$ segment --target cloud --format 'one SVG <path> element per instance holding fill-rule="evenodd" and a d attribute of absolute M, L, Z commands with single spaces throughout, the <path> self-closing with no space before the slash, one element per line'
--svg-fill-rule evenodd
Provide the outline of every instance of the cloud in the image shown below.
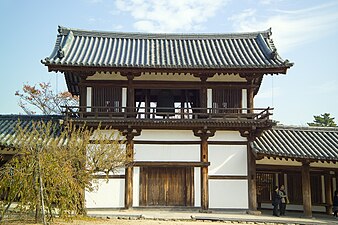
<path fill-rule="evenodd" d="M 321 38 L 338 29 L 338 15 L 337 11 L 338 5 L 337 3 L 331 3 L 329 4 L 324 4 L 314 7 L 310 7 L 298 10 L 285 11 L 281 10 L 275 10 L 267 12 L 257 9 L 247 9 L 238 14 L 228 18 L 230 22 L 232 22 L 233 26 L 236 31 L 246 32 L 250 31 L 265 30 L 272 26 L 273 37 L 278 44 L 277 48 L 285 52 L 286 52 L 294 48 Z M 267 11 L 270 9 L 266 8 Z"/>
<path fill-rule="evenodd" d="M 203 0 L 172 0 L 168 1 L 164 0 L 117 0 L 115 3 L 118 10 L 128 13 L 132 16 L 135 21 L 133 25 L 137 30 L 145 32 L 189 32 L 203 29 L 202 28 L 204 23 L 210 18 L 216 15 L 218 10 L 220 10 L 226 5 L 228 1 L 222 0 L 215 0 L 211 1 Z"/>

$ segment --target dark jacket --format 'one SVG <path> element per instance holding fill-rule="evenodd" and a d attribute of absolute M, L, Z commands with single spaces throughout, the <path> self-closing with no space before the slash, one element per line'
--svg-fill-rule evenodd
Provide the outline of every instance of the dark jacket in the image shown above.
<path fill-rule="evenodd" d="M 272 193 L 272 205 L 276 206 L 274 205 L 279 205 L 281 201 L 281 198 L 278 192 L 279 191 L 275 191 L 275 189 Z"/>
<path fill-rule="evenodd" d="M 338 196 L 336 195 L 335 194 L 333 201 L 333 206 L 337 208 L 338 211 Z"/>

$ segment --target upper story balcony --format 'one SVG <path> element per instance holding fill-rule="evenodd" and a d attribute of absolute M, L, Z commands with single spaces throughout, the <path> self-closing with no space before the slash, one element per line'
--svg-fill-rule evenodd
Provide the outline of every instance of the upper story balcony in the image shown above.
<path fill-rule="evenodd" d="M 255 129 L 259 128 L 264 129 L 271 127 L 274 123 L 270 117 L 272 114 L 272 108 L 257 108 L 253 109 L 245 108 L 185 108 L 173 107 L 169 108 L 163 107 L 74 107 L 64 106 L 65 110 L 64 113 L 67 119 L 79 124 L 85 123 L 90 126 L 97 126 L 99 123 L 102 126 L 108 126 L 115 128 L 130 126 L 145 129 L 192 129 L 202 127 L 207 127 L 212 129 L 225 130 L 240 130 Z"/>

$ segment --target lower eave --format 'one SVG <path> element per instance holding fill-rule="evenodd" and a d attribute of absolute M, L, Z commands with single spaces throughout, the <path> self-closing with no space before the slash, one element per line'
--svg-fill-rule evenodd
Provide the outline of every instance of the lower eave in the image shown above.
<path fill-rule="evenodd" d="M 258 129 L 261 130 L 270 129 L 274 124 L 274 122 L 270 120 L 261 121 L 257 122 L 251 121 L 227 120 L 223 120 L 219 121 L 214 119 L 210 120 L 205 119 L 191 120 L 181 121 L 183 120 L 174 120 L 170 119 L 166 120 L 145 120 L 125 119 L 121 120 L 107 119 L 90 119 L 70 119 L 72 123 L 79 124 L 85 124 L 91 127 L 96 127 L 99 125 L 106 127 L 107 126 L 113 129 L 118 129 L 126 127 L 131 127 L 137 129 L 168 129 L 187 130 L 204 128 L 218 130 L 254 130 Z"/>
<path fill-rule="evenodd" d="M 297 155 L 292 155 L 271 153 L 267 153 L 257 152 L 257 160 L 264 158 L 264 157 L 276 159 L 282 159 L 295 161 L 302 162 L 323 162 L 334 163 L 334 164 L 338 163 L 338 158 L 322 157 L 316 157 L 312 156 L 312 157 Z"/>

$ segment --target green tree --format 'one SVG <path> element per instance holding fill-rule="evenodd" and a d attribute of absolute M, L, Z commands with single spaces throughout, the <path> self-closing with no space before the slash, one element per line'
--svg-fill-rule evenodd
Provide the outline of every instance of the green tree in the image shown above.
<path fill-rule="evenodd" d="M 336 127 L 337 125 L 334 121 L 335 118 L 331 117 L 330 113 L 325 113 L 318 116 L 314 116 L 314 121 L 312 123 L 308 123 L 309 126 L 313 126 L 326 127 Z"/>
<path fill-rule="evenodd" d="M 40 217 L 44 225 L 46 222 L 46 217 L 52 219 L 56 212 L 60 217 L 66 217 L 73 215 L 85 214 L 84 207 L 84 190 L 92 190 L 97 186 L 93 181 L 93 175 L 98 172 L 104 172 L 108 176 L 109 172 L 114 172 L 119 168 L 124 167 L 129 162 L 126 156 L 125 145 L 124 140 L 121 135 L 111 132 L 103 132 L 99 127 L 95 130 L 87 129 L 87 127 L 76 127 L 71 124 L 64 124 L 64 126 L 50 122 L 39 121 L 34 123 L 30 126 L 22 127 L 19 121 L 17 126 L 15 135 L 13 135 L 13 145 L 8 148 L 16 149 L 17 153 L 10 161 L 0 168 L 0 196 L 4 196 L 4 200 L 2 203 L 0 222 L 3 217 L 12 203 L 19 200 L 18 209 L 22 212 L 35 212 L 35 218 L 37 222 Z"/>
<path fill-rule="evenodd" d="M 61 114 L 62 110 L 62 106 L 68 105 L 69 106 L 74 106 L 78 105 L 79 100 L 78 96 L 73 96 L 70 92 L 66 92 L 54 93 L 51 87 L 50 83 L 41 82 L 32 86 L 28 84 L 23 85 L 22 92 L 16 91 L 15 95 L 20 98 L 18 103 L 21 108 L 29 115 L 36 114 L 38 110 L 39 112 L 45 115 Z"/>

